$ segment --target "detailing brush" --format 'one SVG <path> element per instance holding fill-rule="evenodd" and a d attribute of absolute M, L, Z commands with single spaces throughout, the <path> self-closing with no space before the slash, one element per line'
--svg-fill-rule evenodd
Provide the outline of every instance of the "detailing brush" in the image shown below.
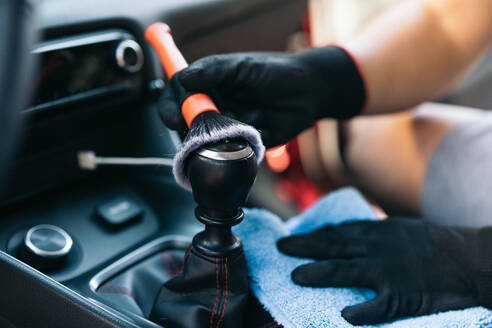
<path fill-rule="evenodd" d="M 239 139 L 244 139 L 251 145 L 256 155 L 259 164 L 262 161 L 265 150 L 259 133 L 255 128 L 222 115 L 210 97 L 204 94 L 197 93 L 190 96 L 183 102 L 181 111 L 189 130 L 179 150 L 174 159 L 173 168 L 173 173 L 177 182 L 186 189 L 191 189 L 190 183 L 185 173 L 185 162 L 187 158 L 192 152 L 205 145 L 215 143 L 226 140 Z M 188 66 L 186 61 L 180 52 L 173 40 L 169 26 L 166 24 L 159 22 L 153 24 L 148 27 L 145 33 L 145 38 L 155 50 L 158 54 L 169 81 L 173 75 Z"/>

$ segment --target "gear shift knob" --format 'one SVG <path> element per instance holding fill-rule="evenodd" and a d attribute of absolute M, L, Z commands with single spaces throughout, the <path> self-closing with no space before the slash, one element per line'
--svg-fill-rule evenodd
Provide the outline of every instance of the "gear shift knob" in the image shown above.
<path fill-rule="evenodd" d="M 195 236 L 193 243 L 194 248 L 208 256 L 228 256 L 241 249 L 241 242 L 231 231 L 231 227 L 241 221 L 244 215 L 241 207 L 244 203 L 255 180 L 257 172 L 257 162 L 255 153 L 246 141 L 240 139 L 221 142 L 203 147 L 196 151 L 187 159 L 186 170 L 192 187 L 194 199 L 198 205 L 195 212 L 198 219 L 205 224 L 205 230 Z"/>

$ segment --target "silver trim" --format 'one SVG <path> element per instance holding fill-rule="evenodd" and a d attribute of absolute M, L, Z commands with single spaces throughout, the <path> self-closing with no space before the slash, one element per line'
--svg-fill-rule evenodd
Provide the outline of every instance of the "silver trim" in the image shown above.
<path fill-rule="evenodd" d="M 132 38 L 130 34 L 123 31 L 115 30 L 117 31 L 111 31 L 90 33 L 82 35 L 69 37 L 53 40 L 47 41 L 40 44 L 37 48 L 32 51 L 33 54 L 43 53 L 53 51 L 64 49 L 72 48 L 81 46 L 107 42 L 121 40 L 130 39 Z"/>
<path fill-rule="evenodd" d="M 222 161 L 237 160 L 241 159 L 246 158 L 252 154 L 253 152 L 252 148 L 248 145 L 247 147 L 241 150 L 236 151 L 232 152 L 226 152 L 214 151 L 204 148 L 199 150 L 198 153 L 200 155 L 207 158 Z"/>
<path fill-rule="evenodd" d="M 28 230 L 25 237 L 24 241 L 25 245 L 31 252 L 44 258 L 59 258 L 68 254 L 72 247 L 73 241 L 69 234 L 64 230 L 56 226 L 47 224 L 41 224 L 33 227 Z M 31 240 L 32 234 L 36 231 L 41 229 L 50 229 L 55 231 L 61 234 L 65 240 L 65 244 L 63 248 L 57 251 L 49 251 L 43 250 L 34 245 Z"/>
<path fill-rule="evenodd" d="M 138 43 L 134 40 L 126 39 L 128 40 L 121 41 L 118 45 L 115 52 L 116 61 L 118 66 L 128 72 L 133 73 L 138 72 L 142 68 L 144 60 L 142 49 Z M 125 61 L 124 54 L 127 49 L 130 49 L 134 51 L 136 55 L 136 64 L 130 65 Z"/>
<path fill-rule="evenodd" d="M 172 248 L 187 248 L 191 243 L 191 239 L 185 236 L 173 235 L 164 236 L 154 240 L 121 258 L 99 272 L 90 280 L 89 285 L 90 289 L 94 292 L 96 292 L 100 285 L 114 276 L 128 268 L 134 264 L 147 257 L 161 250 Z"/>

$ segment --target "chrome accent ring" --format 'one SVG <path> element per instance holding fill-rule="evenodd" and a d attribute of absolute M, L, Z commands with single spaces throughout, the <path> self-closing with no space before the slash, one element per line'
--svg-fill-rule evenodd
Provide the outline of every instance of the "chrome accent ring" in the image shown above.
<path fill-rule="evenodd" d="M 229 152 L 214 151 L 204 148 L 197 151 L 198 154 L 203 157 L 215 160 L 221 161 L 225 161 L 238 160 L 249 157 L 253 152 L 252 148 L 249 145 L 245 148 L 237 151 Z"/>
<path fill-rule="evenodd" d="M 28 230 L 25 237 L 24 242 L 26 246 L 29 250 L 35 254 L 45 258 L 58 258 L 67 255 L 70 251 L 73 245 L 73 241 L 69 234 L 65 231 L 57 226 L 46 224 L 41 224 L 33 227 Z M 33 233 L 40 229 L 50 229 L 60 233 L 65 240 L 65 245 L 60 250 L 54 251 L 48 251 L 41 249 L 32 243 L 31 238 Z"/>
<path fill-rule="evenodd" d="M 133 73 L 138 72 L 142 68 L 144 59 L 142 50 L 140 46 L 135 40 L 128 39 L 119 43 L 116 50 L 115 54 L 117 65 L 128 72 Z M 127 64 L 124 57 L 125 50 L 130 49 L 134 51 L 136 56 L 136 63 L 132 65 Z"/>

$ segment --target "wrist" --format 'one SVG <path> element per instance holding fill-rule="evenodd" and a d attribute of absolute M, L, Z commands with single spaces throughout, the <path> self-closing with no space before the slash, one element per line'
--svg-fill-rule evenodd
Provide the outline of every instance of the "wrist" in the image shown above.
<path fill-rule="evenodd" d="M 479 305 L 487 308 L 492 309 L 492 227 L 486 227 L 480 229 L 445 227 L 429 224 L 428 228 L 432 238 L 435 242 L 439 252 L 448 259 L 455 261 L 455 268 L 460 268 L 462 271 L 462 276 L 468 280 L 468 285 L 471 293 Z"/>
<path fill-rule="evenodd" d="M 366 83 L 363 71 L 354 56 L 348 51 L 342 47 L 337 45 L 332 45 L 324 47 L 308 49 L 297 54 L 299 60 L 305 65 L 310 68 L 316 83 L 321 85 L 319 92 L 318 119 L 326 118 L 345 119 L 351 118 L 361 113 L 367 102 L 367 93 Z"/>

